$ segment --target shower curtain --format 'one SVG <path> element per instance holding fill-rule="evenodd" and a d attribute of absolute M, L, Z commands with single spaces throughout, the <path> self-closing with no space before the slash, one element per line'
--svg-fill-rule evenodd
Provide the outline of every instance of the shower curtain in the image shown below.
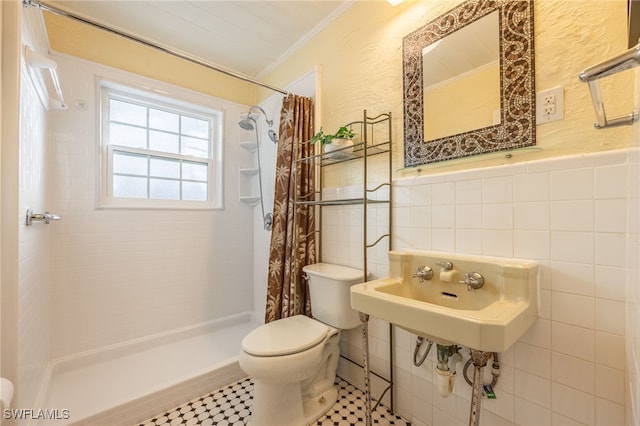
<path fill-rule="evenodd" d="M 316 262 L 314 206 L 294 205 L 294 196 L 297 192 L 298 199 L 314 192 L 315 166 L 309 162 L 296 162 L 297 159 L 313 155 L 313 145 L 306 143 L 313 135 L 313 104 L 311 99 L 288 93 L 283 102 L 280 118 L 280 128 L 277 158 L 274 206 L 274 219 L 271 239 L 265 322 L 300 314 L 311 316 L 311 309 L 307 283 L 302 278 L 302 266 Z"/>

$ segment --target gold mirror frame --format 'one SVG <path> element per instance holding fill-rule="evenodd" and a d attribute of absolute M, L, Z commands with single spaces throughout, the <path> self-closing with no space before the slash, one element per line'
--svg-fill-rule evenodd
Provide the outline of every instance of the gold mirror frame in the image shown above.
<path fill-rule="evenodd" d="M 534 65 L 533 0 L 469 0 L 413 32 L 403 38 L 404 132 L 404 162 L 407 167 L 486 153 L 535 145 L 535 100 Z M 429 141 L 424 141 L 423 92 L 423 65 L 422 54 L 423 48 L 488 14 L 499 10 L 500 52 L 500 124 L 490 126 Z"/>

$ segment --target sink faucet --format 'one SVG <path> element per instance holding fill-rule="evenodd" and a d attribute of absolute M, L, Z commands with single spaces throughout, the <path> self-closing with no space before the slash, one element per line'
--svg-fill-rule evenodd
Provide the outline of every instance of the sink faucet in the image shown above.
<path fill-rule="evenodd" d="M 454 278 L 454 274 L 457 272 L 453 270 L 453 263 L 450 261 L 443 260 L 445 261 L 437 261 L 435 264 L 441 268 L 439 276 L 440 281 L 447 282 L 451 282 Z"/>
<path fill-rule="evenodd" d="M 414 278 L 418 278 L 420 283 L 424 283 L 425 280 L 431 280 L 433 276 L 433 270 L 428 266 L 419 266 L 416 270 L 416 272 L 411 276 Z"/>
<path fill-rule="evenodd" d="M 484 277 L 480 273 L 474 272 L 469 272 L 464 275 L 464 280 L 459 282 L 467 285 L 468 291 L 476 290 L 484 286 Z"/>
<path fill-rule="evenodd" d="M 442 269 L 446 271 L 449 271 L 453 269 L 453 263 L 449 261 L 440 261 L 436 262 L 436 265 L 441 267 Z"/>

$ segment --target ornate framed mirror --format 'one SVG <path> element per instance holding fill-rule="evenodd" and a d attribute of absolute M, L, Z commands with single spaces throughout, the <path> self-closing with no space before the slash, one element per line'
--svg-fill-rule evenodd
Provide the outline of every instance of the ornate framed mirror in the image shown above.
<path fill-rule="evenodd" d="M 468 0 L 403 38 L 404 132 L 404 162 L 407 167 L 486 153 L 535 145 L 535 110 L 533 0 Z"/>

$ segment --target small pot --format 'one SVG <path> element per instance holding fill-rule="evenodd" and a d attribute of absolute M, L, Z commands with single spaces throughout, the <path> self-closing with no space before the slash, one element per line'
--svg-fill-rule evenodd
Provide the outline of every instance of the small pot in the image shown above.
<path fill-rule="evenodd" d="M 353 151 L 353 140 L 349 139 L 333 139 L 332 144 L 325 144 L 324 147 L 325 152 L 328 158 L 335 159 L 345 159 L 350 157 Z"/>

